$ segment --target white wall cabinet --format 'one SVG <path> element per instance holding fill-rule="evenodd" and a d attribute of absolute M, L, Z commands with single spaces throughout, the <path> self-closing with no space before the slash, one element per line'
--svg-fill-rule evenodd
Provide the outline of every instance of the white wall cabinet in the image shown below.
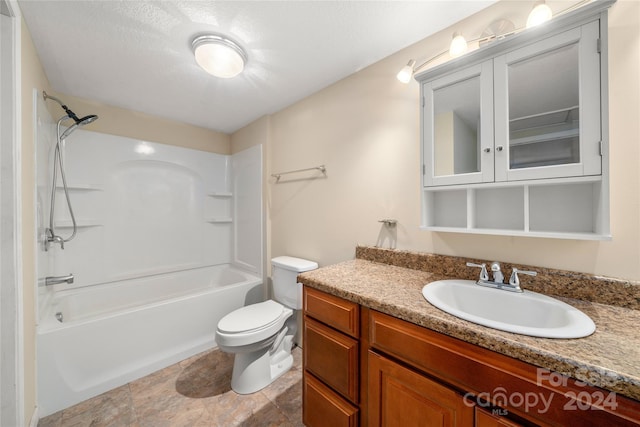
<path fill-rule="evenodd" d="M 422 212 L 423 229 L 438 231 L 583 239 L 609 239 L 608 115 L 607 106 L 607 9 L 614 1 L 606 1 L 591 4 L 536 28 L 523 31 L 483 47 L 463 57 L 426 71 L 415 77 L 421 83 L 422 107 L 423 201 Z"/>

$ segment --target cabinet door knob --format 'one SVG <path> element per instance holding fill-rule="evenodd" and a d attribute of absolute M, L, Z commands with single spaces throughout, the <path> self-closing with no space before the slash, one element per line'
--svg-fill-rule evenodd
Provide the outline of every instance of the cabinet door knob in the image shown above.
<path fill-rule="evenodd" d="M 503 150 L 503 146 L 498 146 L 497 145 L 496 150 L 500 152 L 501 151 Z"/>
<path fill-rule="evenodd" d="M 487 147 L 488 148 L 484 148 L 483 150 L 485 153 L 489 153 L 491 150 L 491 148 Z"/>

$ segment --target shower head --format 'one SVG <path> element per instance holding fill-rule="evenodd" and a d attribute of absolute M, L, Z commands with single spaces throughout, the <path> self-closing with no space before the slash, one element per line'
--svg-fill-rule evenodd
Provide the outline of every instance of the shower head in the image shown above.
<path fill-rule="evenodd" d="M 98 119 L 98 115 L 90 115 L 84 117 L 80 119 L 74 118 L 76 122 L 64 131 L 60 136 L 60 140 L 62 140 L 69 136 L 70 134 L 78 128 L 88 124 Z"/>

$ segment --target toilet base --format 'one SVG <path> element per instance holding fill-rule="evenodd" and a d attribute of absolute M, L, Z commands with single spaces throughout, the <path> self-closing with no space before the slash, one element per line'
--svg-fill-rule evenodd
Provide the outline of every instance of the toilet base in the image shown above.
<path fill-rule="evenodd" d="M 280 349 L 273 355 L 269 349 L 247 353 L 236 353 L 234 363 L 231 384 L 232 389 L 239 394 L 251 394 L 263 389 L 289 370 L 293 364 L 293 358 L 291 354 L 291 350 Z"/>

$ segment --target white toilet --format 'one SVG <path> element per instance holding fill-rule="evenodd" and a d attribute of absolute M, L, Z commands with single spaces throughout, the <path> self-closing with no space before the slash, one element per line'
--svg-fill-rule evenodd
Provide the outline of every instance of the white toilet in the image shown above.
<path fill-rule="evenodd" d="M 290 369 L 293 363 L 291 352 L 297 327 L 297 310 L 302 309 L 302 285 L 297 282 L 297 275 L 303 272 L 318 269 L 317 263 L 303 259 L 286 256 L 282 256 L 271 259 L 274 299 L 240 308 L 228 314 L 219 321 L 216 332 L 216 343 L 222 351 L 235 354 L 231 385 L 232 389 L 239 394 L 249 394 L 261 390 Z"/>

